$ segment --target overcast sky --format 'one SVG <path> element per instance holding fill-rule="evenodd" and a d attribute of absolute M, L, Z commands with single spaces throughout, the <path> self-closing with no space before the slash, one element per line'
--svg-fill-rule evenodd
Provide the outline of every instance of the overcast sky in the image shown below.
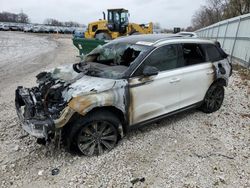
<path fill-rule="evenodd" d="M 5 11 L 20 13 L 22 9 L 23 12 L 29 15 L 31 22 L 38 23 L 42 23 L 47 18 L 55 18 L 61 21 L 75 21 L 84 24 L 86 24 L 92 21 L 95 21 L 102 17 L 102 12 L 109 8 L 127 8 L 130 12 L 130 21 L 138 23 L 159 22 L 161 26 L 166 28 L 181 27 L 186 27 L 190 25 L 191 19 L 194 13 L 200 6 L 205 4 L 205 0 L 66 0 L 4 0 L 0 0 L 0 12 Z"/>

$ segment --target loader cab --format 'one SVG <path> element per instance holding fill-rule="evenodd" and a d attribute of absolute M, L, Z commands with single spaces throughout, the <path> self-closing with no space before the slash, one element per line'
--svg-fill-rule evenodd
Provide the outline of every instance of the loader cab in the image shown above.
<path fill-rule="evenodd" d="M 108 9 L 108 29 L 113 32 L 126 33 L 126 29 L 129 23 L 129 18 L 128 20 L 129 15 L 128 10 L 124 9 Z"/>

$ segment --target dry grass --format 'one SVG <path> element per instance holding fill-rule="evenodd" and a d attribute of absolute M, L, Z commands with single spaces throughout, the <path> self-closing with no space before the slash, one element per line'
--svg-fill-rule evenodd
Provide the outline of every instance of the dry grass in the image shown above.
<path fill-rule="evenodd" d="M 250 69 L 244 67 L 238 64 L 233 64 L 233 70 L 238 71 L 238 72 L 240 76 L 243 81 L 249 81 L 250 79 Z"/>
<path fill-rule="evenodd" d="M 250 118 L 250 114 L 240 114 L 242 118 Z"/>

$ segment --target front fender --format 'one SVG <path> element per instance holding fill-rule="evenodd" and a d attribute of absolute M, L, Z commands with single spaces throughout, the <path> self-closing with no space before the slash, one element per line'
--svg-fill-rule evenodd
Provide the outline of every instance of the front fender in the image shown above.
<path fill-rule="evenodd" d="M 86 115 L 88 112 L 97 107 L 104 107 L 111 106 L 115 107 L 125 113 L 125 108 L 124 93 L 115 92 L 111 91 L 107 91 L 107 92 L 98 93 L 85 96 L 79 96 L 72 98 L 68 105 L 71 108 L 75 111 L 82 115 Z"/>

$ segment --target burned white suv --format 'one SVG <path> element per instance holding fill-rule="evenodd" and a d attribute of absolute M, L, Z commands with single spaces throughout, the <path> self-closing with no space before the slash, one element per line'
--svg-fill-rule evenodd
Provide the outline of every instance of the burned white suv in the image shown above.
<path fill-rule="evenodd" d="M 59 67 L 47 72 L 43 72 L 37 75 L 38 86 L 31 88 L 18 87 L 16 91 L 16 109 L 24 130 L 33 136 L 37 137 L 39 142 L 48 142 L 52 140 L 62 140 L 69 149 L 75 148 L 85 155 L 89 156 L 102 154 L 106 150 L 112 150 L 121 138 L 132 129 L 141 125 L 149 124 L 170 115 L 192 108 L 198 108 L 208 114 L 216 111 L 222 106 L 224 95 L 224 89 L 232 72 L 231 65 L 227 59 L 227 54 L 215 43 L 206 40 L 180 37 L 176 35 L 135 35 L 114 40 L 103 46 L 99 46 L 86 56 L 83 61 L 77 64 Z"/>

